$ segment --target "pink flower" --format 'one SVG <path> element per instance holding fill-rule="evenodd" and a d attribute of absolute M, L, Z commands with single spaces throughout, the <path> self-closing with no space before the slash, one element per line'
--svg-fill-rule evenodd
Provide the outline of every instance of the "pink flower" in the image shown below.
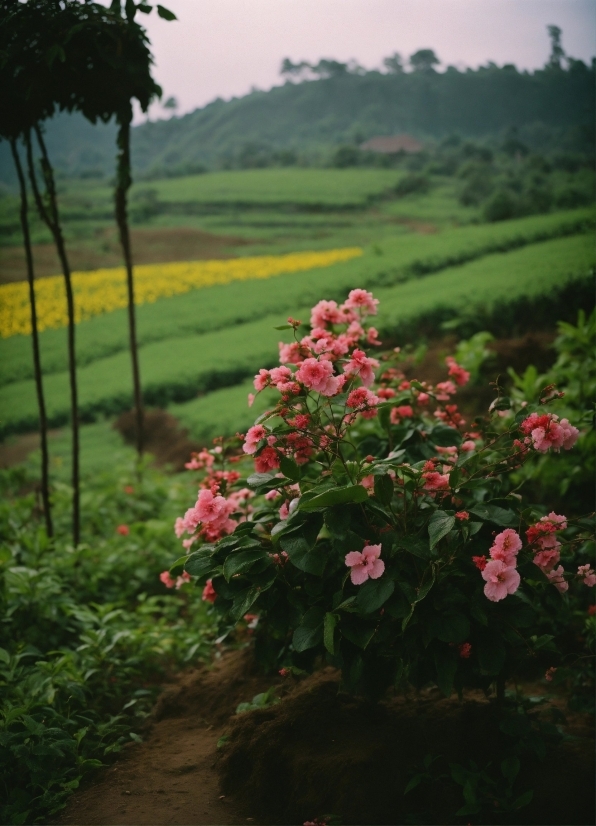
<path fill-rule="evenodd" d="M 286 677 L 291 674 L 291 670 L 288 668 L 284 667 L 280 669 L 279 670 L 278 672 L 282 677 Z"/>
<path fill-rule="evenodd" d="M 270 379 L 270 375 L 268 370 L 261 368 L 258 373 L 255 377 L 253 382 L 254 386 L 257 391 L 261 391 L 268 386 Z"/>
<path fill-rule="evenodd" d="M 470 373 L 458 364 L 453 357 L 446 357 L 446 363 L 449 367 L 448 374 L 453 377 L 456 383 L 461 386 L 465 385 L 470 380 Z"/>
<path fill-rule="evenodd" d="M 382 342 L 378 340 L 378 332 L 376 328 L 371 326 L 367 331 L 366 340 L 369 345 L 374 346 L 382 346 Z"/>
<path fill-rule="evenodd" d="M 472 556 L 472 560 L 475 566 L 481 571 L 485 569 L 488 562 L 486 556 L 482 555 L 483 556 Z"/>
<path fill-rule="evenodd" d="M 409 418 L 413 417 L 414 413 L 412 407 L 409 405 L 401 405 L 391 409 L 390 420 L 392 424 L 398 424 L 405 418 Z"/>
<path fill-rule="evenodd" d="M 457 389 L 455 385 L 452 381 L 438 382 L 436 386 L 436 391 L 440 391 L 434 394 L 439 401 L 444 401 L 449 400 L 450 396 L 456 393 Z"/>
<path fill-rule="evenodd" d="M 362 309 L 366 314 L 373 315 L 377 314 L 377 307 L 379 303 L 379 300 L 374 298 L 371 292 L 361 289 L 355 289 L 350 292 L 348 298 L 344 303 L 343 307 L 350 309 Z"/>
<path fill-rule="evenodd" d="M 460 447 L 460 451 L 467 452 L 471 452 L 469 451 L 475 450 L 476 446 L 475 442 L 471 440 L 467 440 L 462 443 Z"/>
<path fill-rule="evenodd" d="M 288 518 L 289 514 L 289 504 L 286 500 L 282 505 L 279 510 L 279 516 L 280 520 L 285 520 Z"/>
<path fill-rule="evenodd" d="M 466 511 L 455 512 L 455 518 L 462 521 L 466 521 L 469 520 L 469 513 Z"/>
<path fill-rule="evenodd" d="M 247 454 L 254 454 L 257 449 L 258 442 L 265 438 L 268 434 L 266 429 L 261 425 L 256 425 L 248 429 L 242 451 Z"/>
<path fill-rule="evenodd" d="M 280 366 L 282 367 L 273 368 L 269 373 L 271 382 L 280 390 L 280 385 L 286 385 L 293 377 L 292 371 L 287 366 Z"/>
<path fill-rule="evenodd" d="M 191 575 L 184 570 L 181 575 L 177 577 L 175 584 L 177 591 L 185 583 L 191 581 Z"/>
<path fill-rule="evenodd" d="M 557 452 L 563 447 L 568 450 L 572 448 L 579 435 L 579 430 L 568 423 L 568 419 L 563 419 L 560 423 L 556 414 L 539 414 L 534 412 L 521 423 L 520 429 L 527 437 L 526 442 L 541 452 L 547 452 L 551 447 Z"/>
<path fill-rule="evenodd" d="M 422 478 L 424 479 L 424 489 L 428 491 L 435 491 L 444 490 L 449 488 L 449 474 L 441 474 L 437 471 L 430 471 L 422 474 Z"/>
<path fill-rule="evenodd" d="M 458 646 L 459 654 L 460 658 L 469 659 L 471 654 L 472 645 L 468 642 L 463 643 Z"/>
<path fill-rule="evenodd" d="M 549 571 L 545 571 L 545 574 L 548 579 L 557 589 L 561 593 L 568 591 L 569 585 L 564 577 L 564 571 L 563 566 L 559 565 L 559 566 Z"/>
<path fill-rule="evenodd" d="M 159 576 L 160 581 L 165 585 L 165 587 L 169 589 L 174 587 L 176 583 L 174 579 L 170 575 L 169 571 L 165 570 L 166 571 L 161 572 Z"/>
<path fill-rule="evenodd" d="M 345 564 L 351 568 L 350 577 L 353 584 L 360 585 L 370 578 L 375 579 L 379 578 L 383 573 L 385 569 L 384 562 L 379 559 L 381 552 L 381 544 L 376 545 L 366 545 L 363 549 L 361 553 L 356 551 L 348 553 L 345 558 Z"/>
<path fill-rule="evenodd" d="M 522 546 L 522 541 L 518 534 L 515 530 L 509 528 L 497 535 L 489 552 L 492 559 L 502 561 L 505 565 L 515 567 L 517 555 Z"/>
<path fill-rule="evenodd" d="M 424 392 L 419 392 L 416 399 L 417 403 L 424 406 L 428 404 L 430 400 L 430 395 Z"/>
<path fill-rule="evenodd" d="M 123 488 L 123 489 L 126 494 L 130 495 L 134 493 L 134 487 L 129 485 L 128 485 Z"/>
<path fill-rule="evenodd" d="M 186 527 L 184 519 L 179 516 L 175 521 L 174 530 L 177 538 L 181 538 L 186 531 Z"/>
<path fill-rule="evenodd" d="M 545 679 L 550 682 L 552 681 L 555 673 L 556 673 L 557 669 L 556 667 L 549 667 L 546 672 L 545 675 Z"/>
<path fill-rule="evenodd" d="M 540 522 L 545 523 L 550 523 L 557 526 L 556 530 L 563 530 L 567 528 L 567 517 L 563 515 L 558 515 L 551 511 L 547 516 L 541 517 Z"/>
<path fill-rule="evenodd" d="M 396 393 L 394 389 L 386 387 L 382 387 L 377 390 L 377 394 L 381 399 L 386 400 L 395 397 Z"/>
<path fill-rule="evenodd" d="M 214 603 L 216 599 L 217 595 L 212 583 L 212 579 L 208 579 L 202 593 L 202 600 L 207 602 Z"/>
<path fill-rule="evenodd" d="M 487 598 L 494 602 L 502 600 L 509 594 L 513 594 L 518 589 L 520 582 L 520 575 L 514 567 L 508 566 L 502 561 L 498 559 L 491 559 L 487 564 L 481 574 L 486 583 L 484 587 L 484 593 Z"/>
<path fill-rule="evenodd" d="M 320 393 L 326 396 L 331 396 L 336 394 L 340 388 L 340 382 L 339 377 L 333 377 L 333 366 L 331 362 L 327 360 L 318 360 L 314 358 L 308 358 L 302 364 L 296 374 L 296 379 L 310 389 Z"/>
<path fill-rule="evenodd" d="M 379 361 L 373 358 L 368 358 L 362 350 L 356 349 L 352 352 L 350 359 L 344 366 L 344 374 L 350 375 L 359 376 L 364 386 L 369 387 L 374 381 L 375 376 L 373 368 L 379 367 Z"/>
<path fill-rule="evenodd" d="M 269 491 L 265 494 L 265 498 L 268 502 L 277 498 L 281 495 L 279 491 L 274 489 Z"/>
<path fill-rule="evenodd" d="M 252 393 L 248 393 L 248 397 L 247 397 L 249 409 L 253 404 L 255 399 L 255 395 Z"/>
<path fill-rule="evenodd" d="M 255 457 L 255 470 L 260 473 L 265 473 L 271 470 L 278 468 L 280 464 L 280 460 L 276 450 L 272 447 L 265 447 L 261 452 L 258 457 Z"/>
<path fill-rule="evenodd" d="M 221 521 L 227 517 L 231 511 L 230 505 L 223 496 L 218 495 L 214 496 L 210 490 L 200 490 L 195 507 L 197 516 L 200 521 L 207 524 Z"/>
<path fill-rule="evenodd" d="M 118 526 L 117 525 L 116 532 L 121 535 L 125 536 L 129 535 L 130 531 L 130 529 L 128 525 L 122 524 Z"/>
<path fill-rule="evenodd" d="M 321 300 L 312 308 L 310 322 L 312 328 L 326 328 L 328 324 L 340 324 L 344 322 L 345 318 L 335 301 L 331 301 Z"/>
<path fill-rule="evenodd" d="M 348 396 L 345 406 L 359 410 L 365 410 L 376 406 L 379 402 L 379 398 L 371 391 L 363 387 L 359 387 L 358 389 L 352 390 Z"/>
<path fill-rule="evenodd" d="M 596 574 L 589 564 L 585 564 L 578 567 L 577 575 L 582 578 L 585 585 L 589 587 L 594 587 L 596 584 Z"/>
<path fill-rule="evenodd" d="M 546 573 L 553 569 L 560 559 L 560 554 L 558 550 L 561 544 L 557 542 L 557 547 L 543 550 L 537 553 L 534 557 L 533 562 L 542 570 Z"/>
<path fill-rule="evenodd" d="M 301 364 L 303 359 L 301 351 L 301 346 L 296 341 L 288 344 L 279 341 L 279 357 L 280 363 L 285 364 L 289 363 L 296 364 Z"/>

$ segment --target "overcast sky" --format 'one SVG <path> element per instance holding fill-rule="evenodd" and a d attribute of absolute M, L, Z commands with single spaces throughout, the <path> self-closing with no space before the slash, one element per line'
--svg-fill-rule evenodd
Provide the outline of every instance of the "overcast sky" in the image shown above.
<path fill-rule="evenodd" d="M 220 96 L 225 99 L 245 94 L 254 86 L 263 90 L 281 82 L 278 71 L 283 57 L 314 62 L 325 56 L 344 61 L 353 58 L 367 68 L 381 67 L 382 58 L 396 51 L 407 57 L 419 48 L 433 48 L 444 65 L 476 67 L 491 60 L 500 65 L 507 63 L 530 69 L 544 65 L 550 49 L 545 26 L 556 23 L 563 31 L 563 46 L 567 53 L 588 62 L 596 52 L 596 0 L 161 0 L 179 19 L 168 23 L 154 14 L 138 17 L 147 26 L 156 62 L 155 75 L 164 90 L 164 99 L 173 94 L 179 101 L 178 114 L 189 112 Z M 151 109 L 151 119 L 166 116 L 158 104 Z"/>

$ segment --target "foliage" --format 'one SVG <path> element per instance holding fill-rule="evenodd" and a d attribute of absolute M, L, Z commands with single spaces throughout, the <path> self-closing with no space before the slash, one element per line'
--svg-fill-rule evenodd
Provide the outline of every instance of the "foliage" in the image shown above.
<path fill-rule="evenodd" d="M 6 823 L 46 822 L 63 804 L 84 774 L 108 761 L 127 744 L 141 739 L 137 733 L 155 697 L 157 682 L 167 670 L 209 654 L 212 625 L 196 592 L 184 585 L 184 593 L 166 594 L 155 574 L 172 553 L 171 516 L 187 487 L 145 469 L 142 482 L 133 477 L 132 466 L 90 479 L 83 489 L 83 541 L 76 551 L 64 539 L 49 543 L 41 527 L 34 494 L 20 494 L 31 482 L 22 469 L 1 472 L 2 502 L 0 509 L 0 611 L 2 618 L 0 637 L 0 739 L 1 793 L 0 819 Z M 69 487 L 56 483 L 53 497 L 59 537 L 67 534 Z M 130 530 L 125 536 L 116 531 L 119 522 Z"/>
<path fill-rule="evenodd" d="M 563 501 L 577 513 L 588 511 L 593 506 L 596 446 L 593 401 L 596 396 L 596 316 L 594 311 L 588 316 L 580 310 L 576 325 L 560 322 L 558 326 L 559 334 L 554 344 L 558 355 L 555 364 L 546 374 L 539 374 L 535 367 L 529 366 L 521 377 L 511 368 L 507 371 L 512 381 L 511 394 L 517 410 L 525 400 L 535 401 L 545 386 L 553 386 L 564 389 L 564 397 L 557 402 L 560 415 L 574 419 L 582 433 L 573 456 L 563 456 L 557 466 L 544 457 L 533 466 L 521 469 L 518 476 L 534 494 L 550 500 L 555 505 Z"/>
<path fill-rule="evenodd" d="M 383 333 L 404 336 L 424 322 L 432 331 L 444 321 L 461 315 L 469 332 L 486 329 L 498 333 L 523 324 L 531 311 L 538 322 L 560 317 L 563 294 L 569 312 L 581 302 L 588 302 L 591 289 L 589 272 L 593 261 L 593 248 L 590 237 L 578 236 L 534 245 L 502 255 L 488 256 L 478 261 L 379 290 L 383 303 L 378 327 Z M 146 403 L 164 407 L 173 402 L 189 401 L 198 393 L 236 384 L 249 375 L 255 362 L 273 364 L 277 336 L 273 330 L 279 316 L 262 314 L 263 307 L 274 306 L 286 309 L 292 292 L 286 281 L 271 279 L 266 286 L 256 283 L 249 285 L 258 320 L 200 335 L 188 335 L 147 345 L 141 349 L 141 359 L 144 364 Z M 112 414 L 131 406 L 126 353 L 119 353 L 79 368 L 81 415 L 89 421 L 102 414 Z M 4 433 L 27 429 L 34 420 L 35 403 L 32 381 L 20 381 L 3 387 L 0 409 Z M 56 373 L 45 378 L 49 421 L 56 425 L 65 421 L 65 374 Z M 327 277 L 334 296 L 354 281 L 363 265 L 357 260 L 341 266 L 349 269 L 349 276 L 338 267 L 337 280 Z M 315 270 L 310 284 L 304 274 L 297 292 L 303 300 L 320 288 L 320 275 Z M 225 298 L 224 310 L 214 307 L 214 313 L 226 314 L 232 322 L 239 316 L 234 304 Z M 192 307 L 191 316 L 199 305 L 205 306 L 204 291 L 198 292 L 199 302 Z M 299 312 L 303 317 L 309 311 L 303 304 Z M 395 280 L 384 270 L 388 281 Z M 172 331 L 173 319 L 166 322 Z"/>
<path fill-rule="evenodd" d="M 476 419 L 469 430 L 451 397 L 471 376 L 450 357 L 445 381 L 435 385 L 405 380 L 397 354 L 386 353 L 380 361 L 366 356 L 363 347 L 376 343 L 377 330 L 364 327 L 366 314 L 376 314 L 376 300 L 364 290 L 353 290 L 344 305 L 322 300 L 311 311 L 311 334 L 280 347 L 281 368 L 258 371 L 254 385 L 257 392 L 272 386 L 282 397 L 247 431 L 240 453 L 238 437 L 196 455 L 189 467 L 203 471 L 197 501 L 176 524 L 177 536 L 190 535 L 183 545 L 191 551 L 174 563 L 170 573 L 195 575 L 226 627 L 233 627 L 248 611 L 260 614 L 255 651 L 265 664 L 312 668 L 321 658 L 341 669 L 344 688 L 378 697 L 390 685 L 435 683 L 446 696 L 466 686 L 487 687 L 515 673 L 541 650 L 549 651 L 553 635 L 536 635 L 542 603 L 570 588 L 567 579 L 596 583 L 590 563 L 575 576 L 556 566 L 560 556 L 573 565 L 589 548 L 586 523 L 552 513 L 539 519 L 549 506 L 523 504 L 511 481 L 511 473 L 551 447 L 570 449 L 580 433 L 565 420 L 544 412 L 547 394 L 526 405 L 506 427 L 499 413 L 511 409 L 509 398 L 497 397 L 486 418 Z M 254 458 L 254 474 L 242 470 L 242 453 Z M 301 323 L 289 318 L 287 328 L 297 331 Z"/>
<path fill-rule="evenodd" d="M 496 141 L 513 123 L 518 125 L 523 142 L 541 148 L 591 151 L 590 126 L 593 122 L 593 70 L 580 62 L 556 72 L 546 69 L 528 73 L 517 71 L 515 67 L 491 65 L 462 71 L 450 66 L 446 72 L 388 72 L 368 71 L 363 74 L 348 71 L 317 80 L 275 87 L 267 92 L 257 91 L 227 102 L 219 99 L 183 117 L 147 123 L 132 130 L 133 167 L 137 173 L 182 168 L 192 164 L 240 166 L 249 134 L 251 143 L 261 146 L 266 163 L 277 164 L 275 156 L 280 150 L 293 151 L 303 159 L 321 163 L 339 144 L 353 144 L 355 134 L 368 137 L 406 131 L 422 137 L 440 139 L 453 134 L 475 137 L 490 136 Z M 99 129 L 91 161 L 86 164 L 82 151 L 70 144 L 70 152 L 64 151 L 65 164 L 69 169 L 102 168 L 110 175 L 113 157 L 105 144 L 113 145 L 113 129 Z M 56 125 L 56 141 L 69 145 L 70 123 L 66 120 Z M 487 108 L 487 100 L 499 101 Z"/>

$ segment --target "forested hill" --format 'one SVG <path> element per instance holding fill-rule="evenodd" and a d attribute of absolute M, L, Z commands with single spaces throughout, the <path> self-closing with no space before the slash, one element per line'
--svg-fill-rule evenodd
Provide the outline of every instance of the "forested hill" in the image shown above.
<path fill-rule="evenodd" d="M 133 162 L 137 173 L 178 174 L 196 170 L 201 164 L 208 168 L 254 166 L 293 162 L 297 158 L 313 163 L 324 163 L 339 144 L 356 144 L 374 135 L 406 132 L 424 140 L 457 133 L 465 137 L 498 138 L 515 126 L 521 139 L 540 152 L 557 147 L 572 150 L 587 150 L 593 141 L 595 110 L 595 67 L 571 59 L 567 69 L 549 67 L 530 73 L 517 71 L 514 66 L 491 66 L 461 72 L 451 66 L 445 72 L 423 71 L 386 74 L 376 71 L 352 73 L 296 83 L 291 81 L 267 91 L 257 91 L 229 101 L 217 100 L 185 116 L 140 125 L 133 130 Z M 57 167 L 71 174 L 97 170 L 109 175 L 113 168 L 115 130 L 109 126 L 91 127 L 76 118 L 62 115 L 47 125 L 48 141 Z M 0 180 L 10 180 L 13 174 L 6 146 L 0 146 Z"/>

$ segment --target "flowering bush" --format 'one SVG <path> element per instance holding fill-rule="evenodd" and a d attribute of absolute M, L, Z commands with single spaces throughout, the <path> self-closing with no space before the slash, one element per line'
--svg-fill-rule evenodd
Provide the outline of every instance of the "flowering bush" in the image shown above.
<path fill-rule="evenodd" d="M 285 328 L 294 332 L 294 342 L 280 344 L 280 367 L 257 372 L 254 391 L 273 393 L 272 406 L 247 432 L 194 455 L 187 468 L 202 472 L 197 501 L 175 524 L 187 553 L 169 570 L 168 586 L 183 572 L 194 577 L 230 629 L 249 611 L 259 615 L 255 651 L 269 667 L 309 668 L 322 658 L 341 669 L 345 688 L 378 696 L 389 684 L 435 682 L 446 695 L 468 684 L 486 687 L 514 671 L 519 660 L 547 643 L 535 634 L 536 606 L 548 588 L 564 594 L 571 580 L 592 587 L 596 577 L 589 562 L 574 572 L 563 565 L 585 541 L 582 523 L 539 507 L 524 507 L 510 475 L 538 454 L 571 449 L 580 432 L 571 423 L 544 409 L 543 398 L 504 418 L 512 403 L 499 395 L 486 418 L 467 423 L 454 400 L 458 387 L 466 384 L 470 374 L 452 358 L 447 358 L 445 380 L 435 385 L 405 378 L 399 349 L 373 357 L 366 352 L 379 344 L 377 332 L 366 320 L 377 312 L 378 301 L 367 291 L 355 289 L 343 304 L 321 300 L 312 310 L 309 334 L 299 336 L 300 322 L 290 318 Z"/>

